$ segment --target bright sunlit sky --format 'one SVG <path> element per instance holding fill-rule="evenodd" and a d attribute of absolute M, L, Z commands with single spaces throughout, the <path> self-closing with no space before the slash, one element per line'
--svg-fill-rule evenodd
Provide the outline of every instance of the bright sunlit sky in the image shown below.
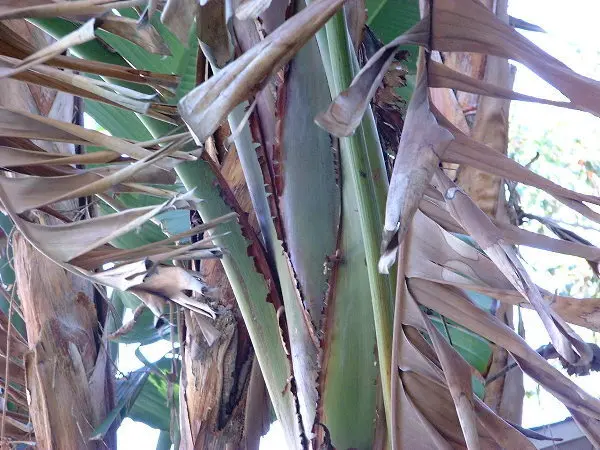
<path fill-rule="evenodd" d="M 578 72 L 600 80 L 600 28 L 596 25 L 600 14 L 600 1 L 596 0 L 512 0 L 509 4 L 509 14 L 540 26 L 548 33 L 522 32 L 528 38 Z M 527 163 L 539 149 L 535 142 L 546 134 L 559 153 L 564 152 L 564 161 L 575 164 L 580 160 L 600 162 L 600 120 L 584 113 L 525 103 L 513 102 L 511 106 L 511 153 L 518 146 L 522 156 L 522 163 Z M 581 280 L 590 273 L 584 261 L 556 256 L 549 258 L 546 252 L 521 247 L 521 253 L 535 281 L 549 291 L 563 291 L 568 283 L 579 285 L 579 290 L 584 293 L 588 287 Z M 537 384 L 525 377 L 525 390 L 530 394 L 525 398 L 523 425 L 529 427 L 556 422 L 568 416 L 566 408 L 551 396 L 538 388 Z M 119 448 L 155 449 L 158 432 L 126 418 L 118 432 Z M 555 91 L 524 67 L 518 66 L 514 89 L 519 92 L 549 98 L 557 95 Z M 534 349 L 549 342 L 547 334 L 537 316 L 530 311 L 524 311 L 526 338 Z M 570 178 L 571 167 L 540 173 L 562 184 L 567 180 L 569 187 L 598 195 L 596 189 Z M 134 354 L 135 346 L 121 346 L 118 368 L 125 373 L 142 366 Z M 264 449 L 282 449 L 285 445 L 281 428 L 274 424 L 260 446 Z M 573 378 L 581 386 L 595 396 L 600 396 L 600 375 Z M 170 344 L 165 342 L 154 344 L 143 351 L 150 360 L 157 360 L 165 354 Z M 570 209 L 562 208 L 553 217 L 564 222 L 591 225 L 584 220 L 578 219 Z M 596 245 L 600 245 L 600 232 L 572 228 Z M 577 328 L 585 341 L 596 342 L 592 332 Z M 560 268 L 551 276 L 547 269 L 561 264 L 573 266 Z M 527 212 L 543 215 L 543 209 L 532 206 Z M 515 140 L 517 127 L 519 139 Z M 525 191 L 523 199 L 528 199 Z M 536 226 L 533 231 L 540 231 Z"/>

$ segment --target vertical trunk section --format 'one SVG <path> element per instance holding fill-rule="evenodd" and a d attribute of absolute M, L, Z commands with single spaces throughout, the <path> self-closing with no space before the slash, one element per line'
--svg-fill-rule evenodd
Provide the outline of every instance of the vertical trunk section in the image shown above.
<path fill-rule="evenodd" d="M 64 270 L 39 252 L 17 233 L 13 239 L 16 291 L 21 304 L 26 325 L 29 351 L 25 353 L 25 376 L 29 397 L 29 412 L 38 449 L 104 449 L 116 447 L 114 428 L 104 436 L 104 440 L 90 440 L 94 430 L 104 420 L 113 403 L 112 378 L 106 344 L 101 337 L 99 324 L 104 323 L 105 313 L 96 309 L 93 284 Z M 3 79 L 0 83 L 0 104 L 68 122 L 72 121 L 78 114 L 74 96 L 13 80 Z M 47 45 L 51 39 L 41 31 L 24 21 L 18 20 L 5 23 L 37 48 Z M 74 145 L 36 141 L 32 148 L 53 152 L 75 152 Z M 72 220 L 76 220 L 79 204 L 76 200 L 59 204 L 53 206 Z M 47 224 L 57 223 L 57 219 L 32 211 L 30 217 Z"/>
<path fill-rule="evenodd" d="M 30 397 L 29 409 L 38 449 L 95 449 L 106 448 L 105 442 L 89 440 L 95 427 L 100 424 L 106 413 L 108 386 L 103 381 L 106 374 L 106 356 L 102 348 L 99 353 L 96 340 L 98 320 L 93 300 L 93 288 L 87 282 L 68 273 L 36 250 L 18 233 L 14 240 L 16 282 L 27 328 L 27 336 L 30 350 L 25 356 L 26 379 Z"/>
<path fill-rule="evenodd" d="M 239 448 L 258 449 L 260 436 L 264 434 L 268 411 L 268 401 L 261 372 L 257 365 L 252 371 L 253 355 L 250 340 L 242 319 L 232 290 L 220 260 L 204 260 L 200 270 L 208 285 L 216 287 L 219 303 L 223 310 L 214 324 L 220 336 L 210 344 L 205 337 L 197 320 L 203 319 L 193 312 L 185 311 L 185 339 L 182 343 L 182 358 L 180 408 L 181 450 Z M 222 179 L 230 187 L 232 195 L 231 201 L 237 202 L 238 212 L 248 215 L 252 207 L 236 150 L 232 145 L 219 167 L 213 163 L 214 171 L 221 171 Z M 214 135 L 216 148 L 223 147 L 223 138 L 231 132 L 224 126 Z M 257 227 L 254 214 L 250 214 L 251 226 Z M 251 371 L 253 381 L 250 385 Z"/>

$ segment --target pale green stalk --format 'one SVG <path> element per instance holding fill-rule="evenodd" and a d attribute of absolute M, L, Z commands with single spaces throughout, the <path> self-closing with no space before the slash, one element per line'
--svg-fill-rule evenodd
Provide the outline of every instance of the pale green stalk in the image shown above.
<path fill-rule="evenodd" d="M 378 273 L 377 264 L 379 257 L 379 240 L 382 220 L 380 208 L 378 204 L 373 174 L 366 148 L 362 130 L 352 136 L 340 139 L 342 159 L 347 158 L 351 172 L 342 174 L 343 180 L 355 184 L 361 227 L 364 239 L 365 254 L 374 316 L 381 383 L 389 433 L 391 411 L 391 384 L 392 312 L 390 284 L 385 276 Z M 332 97 L 336 96 L 349 86 L 352 80 L 352 61 L 350 55 L 345 21 L 343 13 L 339 11 L 326 25 L 327 38 L 333 78 L 329 84 L 333 86 Z"/>

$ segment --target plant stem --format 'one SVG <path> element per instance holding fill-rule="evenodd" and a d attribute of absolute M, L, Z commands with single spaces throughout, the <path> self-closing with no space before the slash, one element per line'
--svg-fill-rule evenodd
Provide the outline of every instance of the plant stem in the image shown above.
<path fill-rule="evenodd" d="M 342 160 L 347 159 L 350 171 L 341 175 L 355 186 L 361 226 L 363 236 L 367 269 L 369 280 L 374 317 L 381 383 L 389 435 L 391 436 L 391 366 L 392 314 L 390 285 L 387 279 L 378 272 L 380 224 L 382 223 L 377 202 L 373 176 L 364 142 L 364 137 L 361 132 L 340 140 Z M 333 87 L 332 97 L 336 96 L 349 86 L 352 80 L 352 64 L 343 12 L 338 12 L 326 25 L 327 38 L 332 69 Z"/>
<path fill-rule="evenodd" d="M 213 233 L 221 236 L 213 241 L 227 250 L 221 261 L 252 341 L 272 404 L 286 436 L 288 448 L 292 449 L 301 448 L 299 440 L 300 432 L 293 397 L 288 387 L 291 372 L 288 359 L 283 348 L 279 326 L 274 305 L 268 302 L 269 289 L 266 278 L 257 269 L 255 257 L 248 254 L 250 242 L 246 239 L 238 222 L 230 221 L 219 226 Z M 175 169 L 187 190 L 196 189 L 197 196 L 205 201 L 198 203 L 198 211 L 203 221 L 208 222 L 231 212 L 231 209 L 222 196 L 216 177 L 208 162 L 200 160 L 181 163 Z"/>

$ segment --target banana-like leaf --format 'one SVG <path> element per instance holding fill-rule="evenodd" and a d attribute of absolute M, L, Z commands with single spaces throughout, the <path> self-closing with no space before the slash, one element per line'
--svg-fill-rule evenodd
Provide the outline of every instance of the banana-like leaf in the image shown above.
<path fill-rule="evenodd" d="M 131 374 L 118 385 L 118 390 L 117 395 L 119 399 L 116 407 L 110 412 L 107 415 L 103 422 L 91 432 L 90 440 L 101 440 L 109 430 L 114 423 L 119 421 L 127 415 L 132 406 L 135 402 L 143 387 L 147 380 L 150 373 L 149 369 L 145 368 L 143 370 L 133 374 Z"/>
<path fill-rule="evenodd" d="M 168 412 L 169 407 L 177 408 L 177 404 L 170 407 L 169 392 L 169 388 L 164 373 L 171 370 L 172 361 L 168 358 L 163 358 L 152 365 L 160 370 L 160 373 L 153 372 L 149 374 L 148 378 L 127 416 L 133 420 L 144 423 L 153 428 L 169 432 L 171 424 Z M 179 400 L 179 384 L 173 385 L 173 394 L 176 404 Z M 147 370 L 146 367 L 140 370 Z"/>

